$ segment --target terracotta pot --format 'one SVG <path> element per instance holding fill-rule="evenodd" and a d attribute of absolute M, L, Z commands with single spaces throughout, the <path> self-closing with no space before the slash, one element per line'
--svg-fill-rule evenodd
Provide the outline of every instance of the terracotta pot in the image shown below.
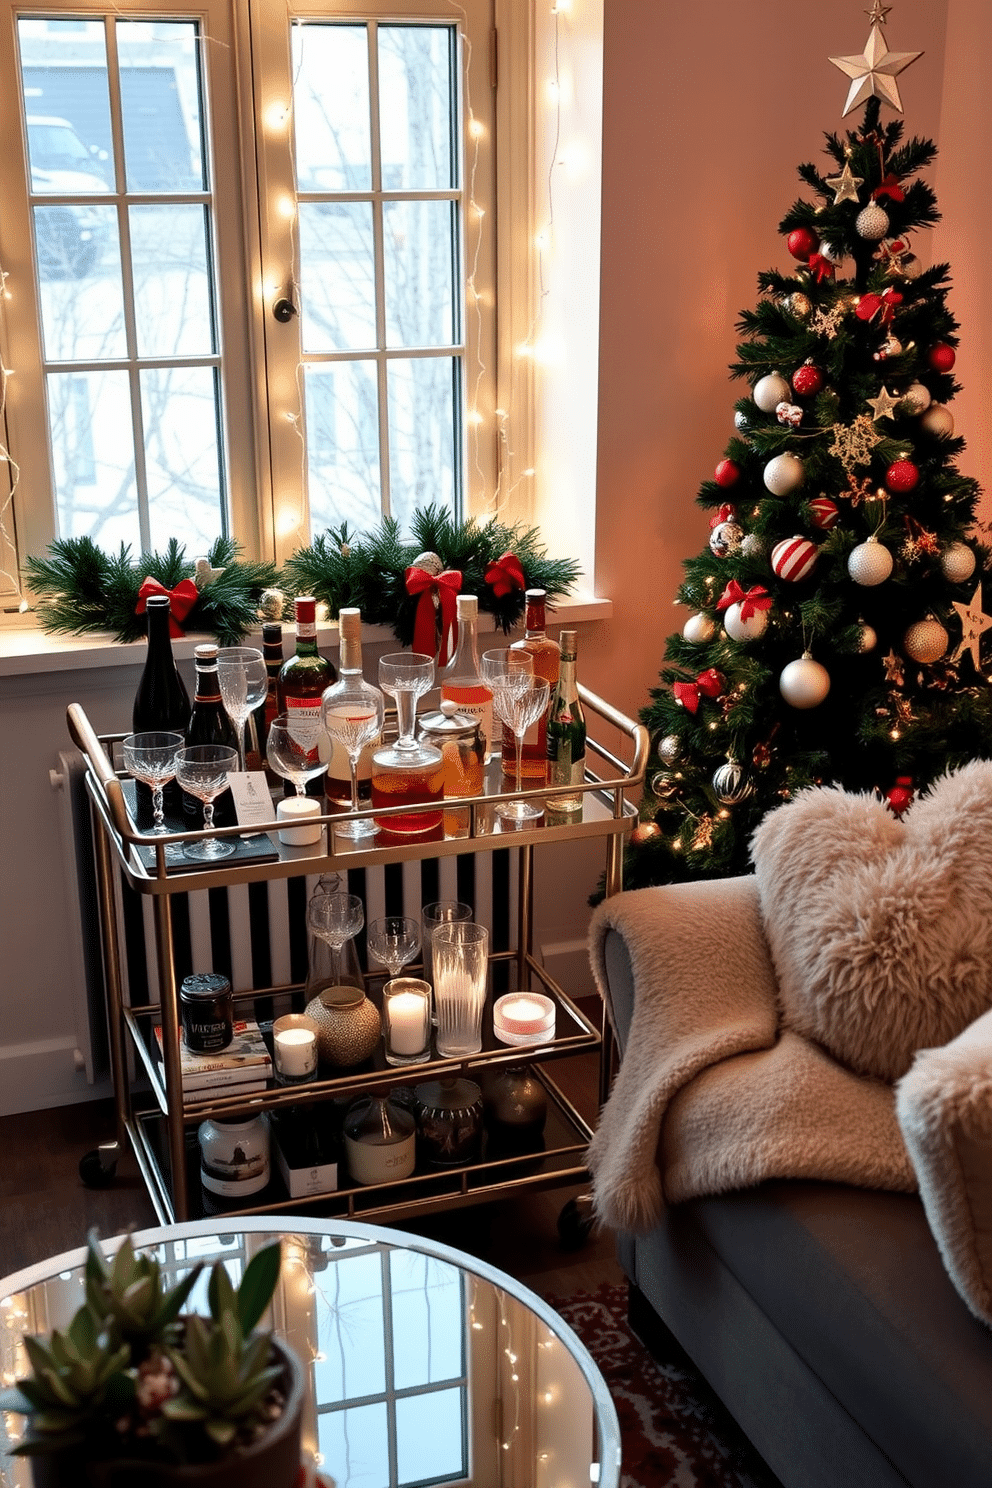
<path fill-rule="evenodd" d="M 299 1474 L 301 1422 L 305 1388 L 303 1369 L 296 1356 L 275 1338 L 272 1344 L 283 1366 L 284 1410 L 266 1434 L 249 1448 L 210 1464 L 180 1465 L 121 1459 L 87 1464 L 70 1452 L 57 1456 L 31 1458 L 34 1488 L 294 1488 Z"/>

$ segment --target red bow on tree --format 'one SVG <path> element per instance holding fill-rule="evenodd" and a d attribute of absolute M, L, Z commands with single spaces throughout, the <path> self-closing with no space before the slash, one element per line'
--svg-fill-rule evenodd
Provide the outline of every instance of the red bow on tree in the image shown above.
<path fill-rule="evenodd" d="M 872 199 L 876 200 L 887 195 L 893 202 L 904 202 L 905 195 L 896 176 L 891 173 L 887 173 L 882 182 L 872 193 Z"/>
<path fill-rule="evenodd" d="M 159 581 L 150 576 L 146 576 L 139 590 L 139 599 L 135 610 L 135 614 L 144 614 L 146 610 L 147 600 L 151 595 L 168 595 L 170 602 L 170 615 L 169 626 L 171 638 L 175 639 L 184 635 L 183 623 L 200 596 L 194 582 L 190 579 L 184 579 L 171 590 L 167 590 Z"/>
<path fill-rule="evenodd" d="M 677 702 L 694 715 L 698 708 L 700 696 L 716 698 L 724 691 L 725 679 L 716 669 L 710 668 L 700 673 L 695 682 L 676 682 L 673 686 L 673 693 Z"/>
<path fill-rule="evenodd" d="M 485 582 L 492 588 L 494 595 L 498 598 L 504 597 L 514 589 L 525 590 L 526 584 L 523 569 L 517 556 L 510 551 L 503 554 L 488 567 L 485 574 Z"/>
<path fill-rule="evenodd" d="M 405 571 L 405 588 L 411 596 L 420 596 L 415 617 L 413 648 L 418 653 L 434 656 L 437 652 L 438 643 L 435 602 L 439 605 L 440 617 L 441 648 L 438 663 L 443 667 L 450 655 L 449 643 L 456 628 L 456 596 L 461 587 L 462 575 L 460 571 L 446 570 L 436 576 L 417 566 L 409 566 Z"/>
<path fill-rule="evenodd" d="M 887 289 L 881 296 L 874 293 L 868 293 L 861 296 L 856 309 L 856 317 L 866 321 L 870 320 L 881 311 L 881 324 L 888 325 L 892 322 L 896 307 L 902 303 L 903 296 L 893 289 Z"/>
<path fill-rule="evenodd" d="M 809 256 L 809 269 L 815 273 L 818 283 L 833 277 L 835 272 L 835 265 L 821 253 L 817 252 Z"/>
<path fill-rule="evenodd" d="M 736 515 L 736 509 L 734 505 L 725 503 L 721 505 L 715 515 L 712 515 L 709 520 L 710 529 L 712 529 L 724 522 L 733 519 Z"/>
<path fill-rule="evenodd" d="M 771 608 L 772 600 L 766 589 L 761 586 L 754 586 L 745 592 L 736 580 L 730 580 L 717 603 L 716 608 L 722 610 L 735 603 L 741 603 L 741 621 L 747 621 L 757 612 Z"/>

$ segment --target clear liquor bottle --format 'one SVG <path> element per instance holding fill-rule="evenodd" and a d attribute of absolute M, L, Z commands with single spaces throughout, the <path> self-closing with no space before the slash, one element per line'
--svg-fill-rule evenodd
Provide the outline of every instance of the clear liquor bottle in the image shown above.
<path fill-rule="evenodd" d="M 559 682 L 560 648 L 557 642 L 546 635 L 545 628 L 546 591 L 542 589 L 526 590 L 526 627 L 524 637 L 509 649 L 529 651 L 533 659 L 534 677 L 548 680 L 551 696 Z M 539 721 L 527 730 L 523 742 L 521 774 L 524 779 L 545 782 L 547 775 L 547 712 Z M 505 774 L 514 775 L 516 768 L 516 746 L 512 731 L 504 726 L 502 734 L 502 767 Z"/>
<path fill-rule="evenodd" d="M 369 686 L 363 676 L 361 628 L 361 611 L 355 607 L 340 610 L 339 617 L 340 651 L 339 660 L 339 687 L 350 674 L 364 686 Z M 328 736 L 326 744 L 327 754 L 327 768 L 324 783 L 329 809 L 350 809 L 352 800 L 350 766 L 347 751 L 343 744 Z M 371 800 L 372 755 L 381 738 L 374 743 L 364 746 L 359 757 L 357 774 L 359 806 L 365 808 Z"/>
<path fill-rule="evenodd" d="M 552 697 L 547 723 L 548 785 L 555 786 L 581 784 L 585 774 L 586 726 L 582 706 L 578 696 L 576 677 L 577 631 L 562 630 L 560 640 L 561 650 L 559 680 Z M 545 805 L 548 818 L 574 819 L 582 814 L 583 798 L 581 792 L 548 797 Z"/>
<path fill-rule="evenodd" d="M 458 628 L 456 651 L 440 674 L 441 700 L 455 702 L 458 713 L 470 716 L 476 720 L 484 743 L 486 763 L 491 758 L 493 735 L 492 693 L 479 675 L 477 627 L 478 623 L 478 596 L 458 594 L 456 602 Z"/>
<path fill-rule="evenodd" d="M 340 649 L 339 680 L 323 692 L 322 715 L 330 749 L 330 761 L 347 773 L 348 785 L 347 807 L 355 813 L 363 806 L 361 785 L 362 755 L 368 760 L 368 786 L 367 799 L 371 799 L 371 753 L 381 742 L 384 702 L 382 692 L 364 679 L 362 664 L 361 614 L 358 608 L 342 608 L 339 614 Z M 346 835 L 355 838 L 374 834 L 375 828 L 371 821 L 348 823 L 343 829 Z M 353 780 L 350 749 L 357 755 Z M 328 786 L 328 798 L 337 804 Z"/>
<path fill-rule="evenodd" d="M 314 596 L 298 596 L 294 601 L 296 632 L 295 654 L 284 662 L 279 674 L 277 693 L 280 712 L 288 713 L 292 734 L 299 744 L 304 744 L 314 760 L 327 757 L 328 745 L 322 722 L 321 699 L 324 691 L 337 680 L 337 673 L 332 664 L 318 652 L 316 637 L 316 602 Z M 325 787 L 319 774 L 307 784 L 307 795 L 322 796 Z M 288 780 L 284 785 L 285 794 L 295 794 L 295 788 Z"/>

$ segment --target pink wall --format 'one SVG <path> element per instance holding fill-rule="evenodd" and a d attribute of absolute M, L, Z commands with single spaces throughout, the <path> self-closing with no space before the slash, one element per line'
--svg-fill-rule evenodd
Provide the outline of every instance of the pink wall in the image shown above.
<path fill-rule="evenodd" d="M 738 311 L 756 302 L 758 270 L 791 265 L 776 225 L 800 190 L 796 165 L 822 159 L 823 133 L 841 130 L 847 82 L 827 57 L 861 53 L 869 33 L 865 4 L 852 0 L 830 6 L 783 7 L 778 0 L 717 0 L 685 6 L 653 0 L 606 0 L 605 15 L 601 337 L 596 590 L 614 601 L 614 618 L 583 638 L 583 674 L 590 685 L 633 714 L 644 703 L 662 662 L 665 637 L 684 621 L 686 611 L 672 607 L 683 558 L 700 551 L 708 533 L 706 519 L 693 503 L 699 485 L 715 465 L 732 430 L 733 404 L 746 385 L 729 381 Z M 892 50 L 925 52 L 899 79 L 908 133 L 932 137 L 944 151 L 930 177 L 949 222 L 915 242 L 922 261 L 950 260 L 955 286 L 949 303 L 963 324 L 959 375 L 973 388 L 954 402 L 958 430 L 971 442 L 960 467 L 981 479 L 988 449 L 989 307 L 990 199 L 983 159 L 981 73 L 992 48 L 992 9 L 987 0 L 896 0 L 884 31 Z"/>

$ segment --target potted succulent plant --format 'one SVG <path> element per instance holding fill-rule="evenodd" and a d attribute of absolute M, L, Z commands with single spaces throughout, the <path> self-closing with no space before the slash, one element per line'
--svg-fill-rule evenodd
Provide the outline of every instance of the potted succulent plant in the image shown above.
<path fill-rule="evenodd" d="M 300 1428 L 304 1389 L 302 1370 L 294 1355 L 257 1325 L 274 1292 L 280 1270 L 280 1245 L 272 1244 L 254 1255 L 236 1289 L 221 1261 L 214 1262 L 208 1283 L 209 1317 L 182 1312 L 203 1263 L 173 1287 L 165 1287 L 159 1262 L 136 1252 L 128 1236 L 109 1265 L 91 1233 L 85 1271 L 86 1299 L 65 1331 L 56 1330 L 48 1340 L 25 1338 L 32 1374 L 0 1396 L 0 1408 L 26 1414 L 29 1427 L 15 1452 L 31 1455 L 35 1488 L 193 1488 L 294 1488 L 300 1473 Z"/>

